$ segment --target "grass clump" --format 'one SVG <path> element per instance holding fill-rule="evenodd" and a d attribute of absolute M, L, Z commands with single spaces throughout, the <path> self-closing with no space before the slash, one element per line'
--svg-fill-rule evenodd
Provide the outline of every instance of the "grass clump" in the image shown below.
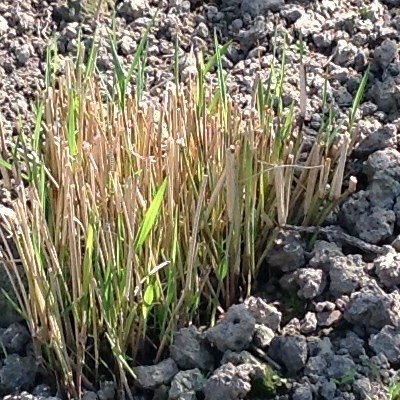
<path fill-rule="evenodd" d="M 16 144 L 2 137 L 6 149 L 0 167 L 6 187 L 15 194 L 10 203 L 14 217 L 4 217 L 2 224 L 11 238 L 2 237 L 7 248 L 3 259 L 18 295 L 18 306 L 33 335 L 37 355 L 58 372 L 61 384 L 77 399 L 85 388 L 97 382 L 104 371 L 113 376 L 128 394 L 134 364 L 144 351 L 156 360 L 161 358 L 176 329 L 191 322 L 214 322 L 219 307 L 227 307 L 238 299 L 239 286 L 245 295 L 249 293 L 274 236 L 274 228 L 287 223 L 318 224 L 348 194 L 341 191 L 345 162 L 353 141 L 352 131 L 327 143 L 322 134 L 317 138 L 304 161 L 302 133 L 297 124 L 294 105 L 286 110 L 282 105 L 284 66 L 270 74 L 276 82 L 255 82 L 253 111 L 246 112 L 237 107 L 229 96 L 221 60 L 228 47 L 216 45 L 216 54 L 208 61 L 199 56 L 197 76 L 184 88 L 179 85 L 167 90 L 162 104 L 141 104 L 146 77 L 147 31 L 129 70 L 125 70 L 117 55 L 115 36 L 110 35 L 115 69 L 114 89 L 107 89 L 96 69 L 97 45 L 86 55 L 81 47 L 75 60 L 66 62 L 64 75 L 53 71 L 56 55 L 49 52 L 45 91 L 36 111 L 36 126 L 32 135 L 22 131 Z M 206 86 L 206 76 L 212 69 L 217 71 L 218 87 Z M 19 259 L 13 256 L 10 240 L 18 251 Z M 133 77 L 137 91 L 128 92 Z"/>

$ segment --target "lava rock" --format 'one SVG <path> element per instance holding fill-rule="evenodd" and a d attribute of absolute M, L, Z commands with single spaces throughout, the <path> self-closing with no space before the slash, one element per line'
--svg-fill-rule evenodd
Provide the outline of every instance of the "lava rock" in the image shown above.
<path fill-rule="evenodd" d="M 3 361 L 0 370 L 0 394 L 4 395 L 13 392 L 23 390 L 28 390 L 32 388 L 36 377 L 37 365 L 34 357 L 22 357 L 16 354 L 10 354 Z"/>
<path fill-rule="evenodd" d="M 259 297 L 255 297 L 251 296 L 244 303 L 251 314 L 255 320 L 257 324 L 266 326 L 271 329 L 275 332 L 279 330 L 281 322 L 282 317 L 282 313 L 278 311 L 276 307 L 269 304 Z"/>
<path fill-rule="evenodd" d="M 205 332 L 205 336 L 209 342 L 216 346 L 219 351 L 223 352 L 229 349 L 231 350 L 238 351 L 245 349 L 249 346 L 253 338 L 256 322 L 254 318 L 247 308 L 245 304 L 231 306 L 223 317 L 215 326 L 210 328 Z"/>
<path fill-rule="evenodd" d="M 376 354 L 381 354 L 385 355 L 389 362 L 397 366 L 400 364 L 400 330 L 395 328 L 391 326 L 386 325 L 376 334 L 371 336 L 369 340 L 369 344 Z"/>
<path fill-rule="evenodd" d="M 22 354 L 25 349 L 25 345 L 31 340 L 30 334 L 26 326 L 20 323 L 13 323 L 6 329 L 0 334 L 0 349 L 4 348 L 7 353 L 17 353 Z"/>
<path fill-rule="evenodd" d="M 233 400 L 243 399 L 250 392 L 251 388 L 249 373 L 242 365 L 238 366 L 237 367 L 230 363 L 223 365 L 215 371 L 207 381 L 204 388 L 205 400 L 214 400 L 216 399 Z"/>
<path fill-rule="evenodd" d="M 202 392 L 206 381 L 199 369 L 198 368 L 178 372 L 173 379 L 171 384 L 171 388 L 169 391 L 169 400 L 197 400 L 197 393 Z"/>
<path fill-rule="evenodd" d="M 392 288 L 392 287 L 400 284 L 400 254 L 396 250 L 389 246 L 385 246 L 387 253 L 380 256 L 375 259 L 374 264 L 375 272 L 379 279 L 380 283 L 388 288 Z"/>
<path fill-rule="evenodd" d="M 274 243 L 274 246 L 268 255 L 268 264 L 271 268 L 275 268 L 283 272 L 289 272 L 294 271 L 305 265 L 305 257 L 303 244 L 299 236 L 289 232 L 280 232 Z"/>
<path fill-rule="evenodd" d="M 268 351 L 268 355 L 275 361 L 285 367 L 289 374 L 296 374 L 306 365 L 307 357 L 307 340 L 302 336 L 282 336 L 274 338 Z"/>
<path fill-rule="evenodd" d="M 187 328 L 180 329 L 174 336 L 174 341 L 170 348 L 171 357 L 181 369 L 197 369 L 211 371 L 214 364 L 214 359 L 210 350 L 204 341 L 203 336 L 196 327 L 191 326 Z"/>
<path fill-rule="evenodd" d="M 153 390 L 160 386 L 164 384 L 166 385 L 170 384 L 173 378 L 179 371 L 179 370 L 175 362 L 172 358 L 168 358 L 155 365 L 145 366 L 138 366 L 134 368 L 134 372 L 136 376 L 135 382 L 140 388 Z"/>
<path fill-rule="evenodd" d="M 382 329 L 386 325 L 391 325 L 398 326 L 400 318 L 400 302 L 399 297 L 394 293 L 389 295 L 376 289 L 366 287 L 352 294 L 344 313 L 344 318 L 349 322 L 355 325 L 363 327 L 367 329 L 376 330 Z"/>

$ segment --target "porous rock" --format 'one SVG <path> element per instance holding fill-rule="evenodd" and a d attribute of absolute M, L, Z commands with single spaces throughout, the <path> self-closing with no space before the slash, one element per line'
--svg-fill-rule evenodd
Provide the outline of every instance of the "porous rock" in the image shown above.
<path fill-rule="evenodd" d="M 198 368 L 189 370 L 183 371 L 178 372 L 173 379 L 171 383 L 171 387 L 169 391 L 169 400 L 197 400 L 197 394 L 203 390 L 206 380 Z"/>
<path fill-rule="evenodd" d="M 275 268 L 284 272 L 291 272 L 305 265 L 305 258 L 303 244 L 299 236 L 290 232 L 281 231 L 276 239 L 275 238 L 274 246 L 268 255 L 268 264 L 271 268 Z"/>
<path fill-rule="evenodd" d="M 16 354 L 10 354 L 3 361 L 3 363 L 0 369 L 0 394 L 6 394 L 17 391 L 24 390 L 28 390 L 32 388 L 35 380 L 37 367 L 35 358 L 30 356 L 22 357 Z"/>
<path fill-rule="evenodd" d="M 374 288 L 364 287 L 359 291 L 352 294 L 344 312 L 344 318 L 349 322 L 355 325 L 366 328 L 368 330 L 378 330 L 382 328 L 386 325 L 398 326 L 400 317 L 400 301 L 399 296 L 394 292 L 391 294 L 387 294 Z"/>
<path fill-rule="evenodd" d="M 385 246 L 387 253 L 380 256 L 375 259 L 374 264 L 375 272 L 379 279 L 380 283 L 382 283 L 385 287 L 390 288 L 400 284 L 400 254 L 394 249 L 390 246 Z"/>
<path fill-rule="evenodd" d="M 264 325 L 270 328 L 275 332 L 279 330 L 282 317 L 282 313 L 274 306 L 268 303 L 259 297 L 252 297 L 247 298 L 244 304 L 245 304 L 248 310 L 254 318 L 256 323 L 260 325 Z"/>
<path fill-rule="evenodd" d="M 155 365 L 145 366 L 138 366 L 134 368 L 134 372 L 136 376 L 136 384 L 140 387 L 144 389 L 148 389 L 152 390 L 164 384 L 166 385 L 170 383 L 175 375 L 179 372 L 179 370 L 175 362 L 172 358 L 168 358 Z"/>
<path fill-rule="evenodd" d="M 193 369 L 198 368 L 201 370 L 211 370 L 214 363 L 214 358 L 209 348 L 205 343 L 202 335 L 195 326 L 189 326 L 191 327 L 181 329 L 175 334 L 173 343 L 170 347 L 170 353 L 172 358 L 181 369 Z"/>
<path fill-rule="evenodd" d="M 369 340 L 369 344 L 376 354 L 381 354 L 385 355 L 389 362 L 396 365 L 400 365 L 400 330 L 391 326 L 386 325 L 376 334 L 371 336 Z"/>
<path fill-rule="evenodd" d="M 268 355 L 275 361 L 285 367 L 289 374 L 293 374 L 297 373 L 305 366 L 307 359 L 307 340 L 302 336 L 282 336 L 276 337 L 272 340 L 268 353 Z"/>
<path fill-rule="evenodd" d="M 214 400 L 216 399 L 233 400 L 243 399 L 250 392 L 251 388 L 250 377 L 248 371 L 243 368 L 243 365 L 235 366 L 231 363 L 227 363 L 216 369 L 209 379 L 207 381 L 204 388 L 205 400 Z"/>
<path fill-rule="evenodd" d="M 254 318 L 247 308 L 245 304 L 239 304 L 231 307 L 218 322 L 215 326 L 210 328 L 205 332 L 205 336 L 209 342 L 216 346 L 219 351 L 223 352 L 229 349 L 235 351 L 239 351 L 247 348 L 252 341 L 256 322 Z"/>

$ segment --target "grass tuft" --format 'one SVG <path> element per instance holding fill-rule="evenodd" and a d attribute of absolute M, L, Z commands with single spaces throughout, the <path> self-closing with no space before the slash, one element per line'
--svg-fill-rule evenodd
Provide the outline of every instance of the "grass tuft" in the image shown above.
<path fill-rule="evenodd" d="M 5 184 L 15 195 L 10 204 L 14 216 L 4 215 L 2 224 L 18 251 L 18 260 L 8 244 L 3 259 L 18 295 L 18 305 L 33 335 L 37 354 L 59 373 L 62 385 L 77 399 L 84 389 L 98 382 L 102 373 L 116 374 L 116 379 L 128 394 L 134 366 L 144 349 L 157 360 L 162 357 L 176 329 L 205 316 L 212 323 L 219 307 L 227 307 L 239 299 L 240 291 L 248 295 L 273 240 L 276 227 L 285 224 L 317 225 L 350 193 L 341 191 L 345 162 L 354 142 L 353 112 L 348 133 L 328 141 L 322 133 L 314 142 L 308 154 L 303 151 L 304 137 L 297 124 L 295 106 L 283 107 L 285 63 L 272 70 L 269 82 L 256 81 L 253 108 L 250 114 L 239 108 L 230 97 L 221 60 L 229 46 L 215 42 L 216 54 L 207 61 L 198 55 L 196 76 L 184 87 L 177 81 L 175 87 L 166 91 L 163 104 L 142 104 L 144 86 L 148 29 L 129 69 L 125 70 L 117 55 L 115 34 L 109 34 L 115 69 L 115 92 L 108 91 L 96 69 L 97 44 L 87 55 L 81 46 L 75 59 L 66 63 L 63 74 L 56 74 L 57 57 L 54 48 L 49 49 L 45 92 L 36 109 L 36 124 L 33 135 L 22 131 L 18 142 L 14 143 L 1 135 L 9 154 L 3 153 L 0 168 Z M 206 76 L 215 69 L 219 81 L 216 87 L 206 85 Z M 130 95 L 128 87 L 134 78 L 137 90 Z M 302 113 L 306 110 L 303 90 Z M 11 241 L 1 233 L 6 244 Z M 180 61 L 175 57 L 176 71 Z"/>

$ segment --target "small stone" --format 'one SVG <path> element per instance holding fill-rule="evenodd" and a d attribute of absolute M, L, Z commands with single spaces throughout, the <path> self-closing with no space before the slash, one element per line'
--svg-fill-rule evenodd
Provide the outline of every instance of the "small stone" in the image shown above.
<path fill-rule="evenodd" d="M 285 4 L 284 0 L 242 0 L 241 11 L 242 15 L 246 14 L 250 14 L 254 18 L 260 15 L 264 15 L 267 11 L 278 12 Z"/>
<path fill-rule="evenodd" d="M 303 319 L 300 322 L 300 332 L 304 334 L 309 334 L 316 331 L 317 325 L 317 318 L 315 314 L 311 312 L 307 312 Z"/>
<path fill-rule="evenodd" d="M 382 69 L 386 69 L 396 56 L 398 52 L 398 44 L 390 39 L 385 39 L 380 46 L 375 49 L 373 62 Z"/>
<path fill-rule="evenodd" d="M 174 336 L 174 341 L 170 348 L 170 352 L 171 356 L 180 368 L 185 369 L 191 369 L 210 370 L 213 368 L 214 362 L 213 356 L 204 342 L 203 337 L 198 330 L 193 325 L 188 328 L 181 328 Z"/>
<path fill-rule="evenodd" d="M 136 376 L 136 382 L 138 386 L 144 389 L 148 389 L 153 390 L 159 386 L 170 384 L 173 378 L 179 371 L 177 366 L 175 362 L 172 358 L 169 358 L 155 365 L 145 366 L 139 366 L 134 368 L 134 372 Z"/>
<path fill-rule="evenodd" d="M 253 341 L 255 345 L 256 346 L 262 349 L 268 347 L 275 336 L 275 334 L 273 330 L 267 326 L 263 325 L 256 324 L 255 326 L 255 330 L 254 337 Z"/>
<path fill-rule="evenodd" d="M 342 313 L 338 310 L 334 310 L 332 311 L 322 312 L 317 314 L 317 316 L 318 326 L 323 327 L 329 327 L 336 324 L 340 321 L 342 317 Z"/>
<path fill-rule="evenodd" d="M 284 18 L 290 23 L 294 23 L 299 19 L 300 19 L 304 12 L 304 9 L 300 6 L 299 6 L 292 4 L 288 4 L 283 7 L 280 12 L 283 18 Z"/>
<path fill-rule="evenodd" d="M 296 281 L 299 287 L 299 289 L 297 293 L 300 298 L 308 299 L 312 299 L 316 297 L 322 293 L 326 286 L 326 277 L 323 271 L 319 269 L 309 268 L 301 268 L 296 273 Z"/>
<path fill-rule="evenodd" d="M 218 368 L 206 382 L 204 389 L 205 400 L 213 400 L 217 399 L 232 400 L 244 399 L 251 389 L 250 377 L 248 373 L 238 366 L 237 367 L 230 363 L 227 363 Z"/>
<path fill-rule="evenodd" d="M 400 284 L 400 254 L 393 248 L 389 246 L 384 246 L 387 250 L 386 254 L 379 256 L 374 262 L 375 271 L 380 281 L 385 287 L 390 288 Z"/>
<path fill-rule="evenodd" d="M 313 393 L 311 388 L 310 385 L 306 384 L 299 385 L 301 386 L 296 387 L 293 393 L 292 400 L 313 400 Z"/>
<path fill-rule="evenodd" d="M 231 350 L 238 351 L 245 349 L 249 346 L 253 338 L 255 327 L 255 319 L 244 304 L 240 304 L 230 307 L 223 317 L 215 326 L 210 328 L 205 332 L 205 336 L 209 342 L 215 345 L 219 351 L 223 352 L 229 349 Z"/>
<path fill-rule="evenodd" d="M 15 54 L 18 64 L 18 65 L 23 66 L 27 63 L 31 55 L 31 50 L 29 45 L 27 44 L 25 44 L 15 49 Z"/>
<path fill-rule="evenodd" d="M 400 331 L 394 327 L 386 325 L 377 334 L 370 336 L 369 344 L 376 354 L 381 354 L 385 355 L 388 361 L 393 364 L 398 365 L 400 362 Z"/>
<path fill-rule="evenodd" d="M 273 360 L 282 365 L 283 365 L 290 374 L 295 374 L 304 368 L 307 360 L 307 342 L 305 338 L 301 336 L 283 336 L 279 337 L 275 337 L 271 343 L 268 354 Z"/>
<path fill-rule="evenodd" d="M 276 307 L 267 303 L 259 297 L 255 297 L 251 296 L 245 302 L 246 307 L 251 314 L 255 320 L 257 324 L 267 326 L 275 332 L 279 330 L 282 317 L 282 313 L 278 311 Z"/>
<path fill-rule="evenodd" d="M 136 50 L 137 47 L 135 42 L 132 37 L 128 36 L 123 36 L 120 43 L 120 49 L 122 54 L 124 55 L 128 55 L 133 54 Z"/>
<path fill-rule="evenodd" d="M 123 17 L 126 21 L 131 22 L 140 18 L 144 16 L 147 10 L 149 10 L 149 5 L 147 0 L 122 0 L 117 6 L 117 12 L 119 16 Z"/>
<path fill-rule="evenodd" d="M 197 393 L 202 391 L 206 381 L 204 377 L 198 369 L 189 369 L 191 370 L 182 371 L 178 372 L 173 379 L 171 384 L 171 388 L 169 391 L 169 400 L 197 400 Z"/>

